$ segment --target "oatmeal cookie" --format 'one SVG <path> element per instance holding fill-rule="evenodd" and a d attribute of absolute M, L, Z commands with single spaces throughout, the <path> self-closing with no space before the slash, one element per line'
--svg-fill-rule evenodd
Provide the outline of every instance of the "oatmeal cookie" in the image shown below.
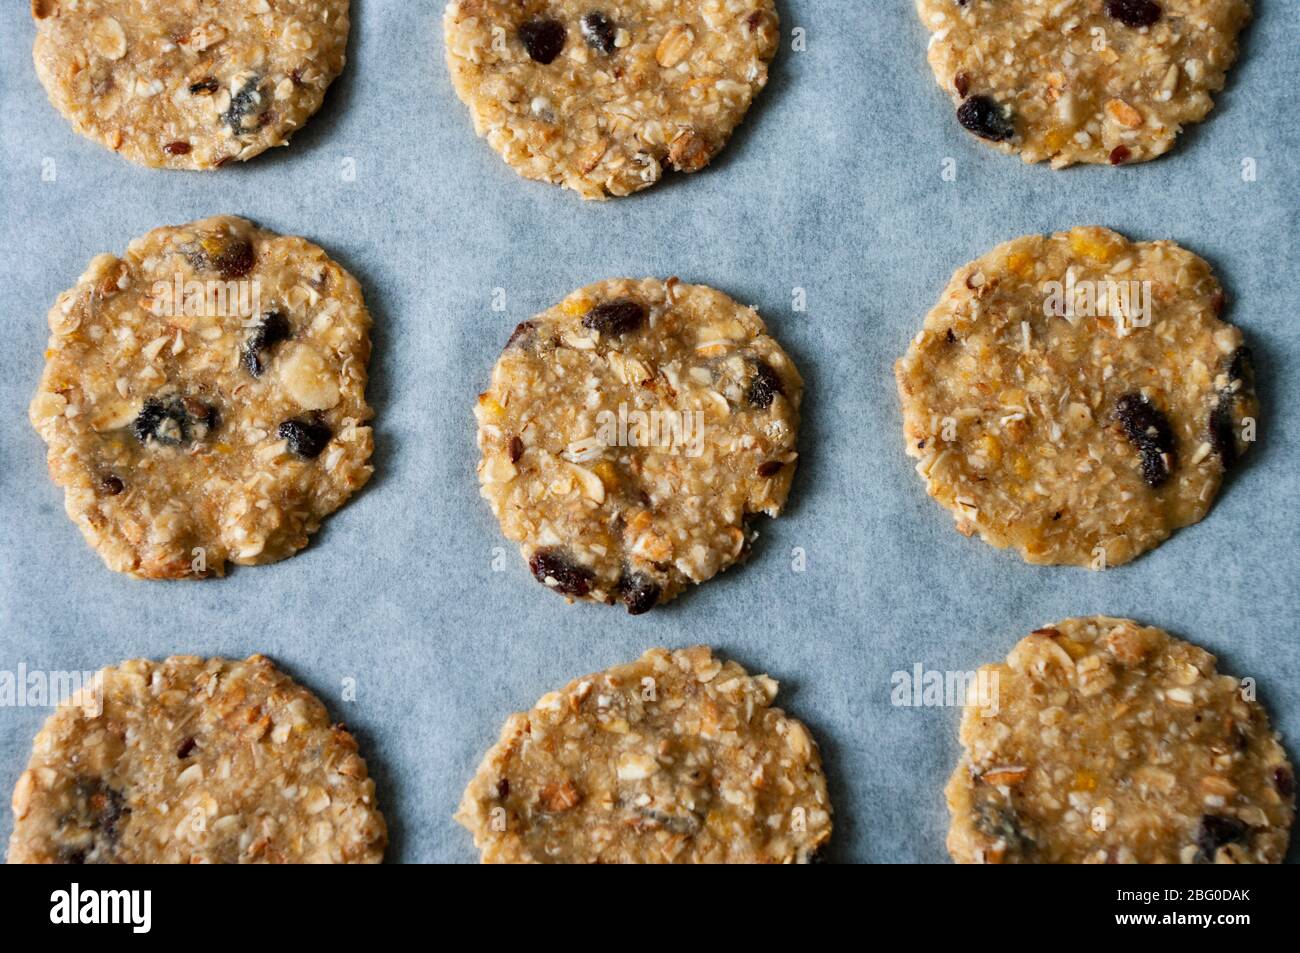
<path fill-rule="evenodd" d="M 1159 630 L 1125 620 L 1098 616 L 1068 620 L 1033 632 L 1015 647 L 1004 663 L 980 670 L 996 692 L 997 706 L 966 708 L 959 737 L 965 752 L 945 791 L 952 817 L 947 846 L 955 861 L 969 863 L 1279 863 L 1285 854 L 1294 813 L 1294 775 L 1285 753 L 1255 697 L 1253 683 L 1217 673 L 1215 656 Z"/>
<path fill-rule="evenodd" d="M 151 579 L 222 575 L 226 561 L 252 565 L 283 559 L 304 546 L 323 518 L 343 504 L 371 476 L 372 411 L 365 401 L 370 321 L 358 283 L 319 248 L 299 238 L 281 237 L 238 218 L 221 217 L 155 230 L 131 243 L 124 258 L 96 256 L 75 287 L 59 296 L 48 317 L 51 330 L 44 374 L 28 413 L 48 447 L 48 465 L 54 481 L 65 489 L 66 510 L 111 569 Z"/>
<path fill-rule="evenodd" d="M 928 57 L 937 81 L 957 106 L 957 119 L 964 128 L 1007 153 L 1019 153 L 1025 162 L 1049 161 L 1054 169 L 1078 163 L 1120 164 L 1150 160 L 1167 152 L 1184 125 L 1201 121 L 1214 106 L 1210 95 L 1220 90 L 1237 53 L 1237 37 L 1252 13 L 1247 0 L 917 0 L 918 13 L 931 33 Z"/>
<path fill-rule="evenodd" d="M 9 846 L 8 863 L 378 863 L 387 841 L 386 826 L 376 806 L 374 784 L 351 736 L 342 725 L 331 725 L 322 702 L 260 655 L 241 661 L 178 656 L 160 662 L 133 660 L 103 670 L 73 703 L 58 709 L 35 738 L 31 761 L 15 787 L 12 804 L 16 822 Z"/>
<path fill-rule="evenodd" d="M 780 514 L 793 479 L 802 381 L 792 362 L 769 335 L 757 313 L 715 290 L 676 281 L 618 279 L 592 284 L 517 328 L 494 368 L 491 386 L 477 402 L 480 487 L 508 538 L 518 543 L 536 579 L 567 598 L 623 604 L 635 615 L 673 598 L 689 584 L 703 582 L 748 555 L 751 516 Z"/>
<path fill-rule="evenodd" d="M 657 182 L 666 167 L 689 173 L 703 169 L 723 147 L 764 85 L 779 42 L 779 19 L 772 0 L 452 0 L 444 12 L 447 60 L 458 96 L 470 107 L 475 128 L 520 176 L 567 186 L 589 200 L 628 195 Z"/>
<path fill-rule="evenodd" d="M 232 160 L 244 160 L 282 144 L 320 107 L 327 89 L 344 68 L 349 27 L 349 0 L 248 0 L 214 3 L 205 0 L 30 0 L 37 33 L 33 51 L 36 71 L 53 105 L 81 133 L 143 166 L 209 170 Z"/>
<path fill-rule="evenodd" d="M 1220 319 L 1225 297 L 1207 262 L 1168 241 L 1133 243 L 1113 231 L 1092 227 L 1013 240 L 958 270 L 895 370 L 903 408 L 906 447 L 932 496 L 952 512 L 959 530 L 999 547 L 1014 546 L 1030 563 L 1085 565 L 1098 569 L 1126 563 L 1207 514 L 1225 474 L 1254 439 L 1258 406 L 1253 390 L 1250 354 L 1238 329 Z"/>
<path fill-rule="evenodd" d="M 784 863 L 809 861 L 831 835 L 831 813 L 817 745 L 804 725 L 769 706 L 777 693 L 777 683 L 766 675 L 750 677 L 736 662 L 716 660 L 707 646 L 682 650 L 651 649 L 633 663 L 579 679 L 542 697 L 530 712 L 512 714 L 466 790 L 456 819 L 470 831 L 485 863 Z"/>

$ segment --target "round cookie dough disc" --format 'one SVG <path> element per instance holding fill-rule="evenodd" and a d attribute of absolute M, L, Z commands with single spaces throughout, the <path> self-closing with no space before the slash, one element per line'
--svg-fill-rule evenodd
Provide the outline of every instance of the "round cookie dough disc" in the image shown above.
<path fill-rule="evenodd" d="M 1131 621 L 1100 616 L 1072 619 L 1036 631 L 1017 644 L 1004 664 L 983 667 L 974 685 L 985 684 L 983 699 L 969 698 L 959 734 L 964 753 L 945 791 L 952 818 L 947 848 L 959 863 L 1279 863 L 1285 855 L 1294 814 L 1294 775 L 1284 750 L 1251 690 L 1231 676 L 1217 674 L 1214 656 L 1197 647 Z"/>
<path fill-rule="evenodd" d="M 778 683 L 765 675 L 750 677 L 737 663 L 714 658 L 705 646 L 678 651 L 650 649 L 638 661 L 579 679 L 542 697 L 531 711 L 511 716 L 465 792 L 457 818 L 472 833 L 485 863 L 780 863 L 808 862 L 831 835 L 831 813 L 817 745 L 802 724 L 772 706 Z"/>
<path fill-rule="evenodd" d="M 491 386 L 477 401 L 480 487 L 508 538 L 517 542 L 536 579 L 567 597 L 624 605 L 637 614 L 675 597 L 687 584 L 703 582 L 748 555 L 751 515 L 781 513 L 795 470 L 801 377 L 756 313 L 714 289 L 676 281 L 618 279 L 592 284 L 517 328 L 494 368 Z"/>
<path fill-rule="evenodd" d="M 276 0 L 272 3 L 195 0 L 31 0 L 37 33 L 33 51 L 36 71 L 53 105 L 84 135 L 144 166 L 209 170 L 234 159 L 244 160 L 282 144 L 320 107 L 328 87 L 344 68 L 349 27 L 349 0 Z"/>
<path fill-rule="evenodd" d="M 906 447 L 932 496 L 951 511 L 960 531 L 1000 547 L 1013 546 L 1031 563 L 1083 565 L 1098 569 L 1127 562 L 1206 514 L 1229 467 L 1253 441 L 1258 411 L 1248 353 L 1238 329 L 1220 319 L 1224 296 L 1206 261 L 1169 242 L 1134 243 L 1107 229 L 1092 227 L 1010 241 L 958 271 L 895 370 L 902 400 Z"/>
<path fill-rule="evenodd" d="M 131 243 L 124 258 L 101 254 L 51 309 L 46 368 L 29 411 L 31 421 L 48 445 L 48 465 L 54 481 L 65 489 L 66 510 L 111 569 L 149 578 L 194 578 L 223 573 L 227 561 L 249 565 L 277 561 L 305 546 L 323 518 L 343 504 L 371 476 L 372 412 L 365 400 L 370 320 L 357 282 L 313 243 L 267 232 L 240 218 L 221 217 L 153 231 Z"/>
<path fill-rule="evenodd" d="M 451 0 L 444 13 L 447 59 L 457 93 L 471 109 L 475 128 L 520 176 L 567 186 L 589 200 L 628 195 L 657 182 L 666 167 L 692 173 L 705 167 L 724 145 L 767 80 L 769 64 L 779 43 L 779 21 L 773 0 L 613 0 L 597 4 L 581 0 Z"/>
<path fill-rule="evenodd" d="M 176 656 L 159 663 L 139 659 L 103 670 L 72 704 L 60 707 L 37 735 L 28 769 L 20 776 L 12 799 L 15 821 L 7 862 L 11 863 L 379 863 L 387 841 L 385 822 L 376 807 L 374 786 L 352 736 L 340 725 L 332 725 L 322 703 L 260 655 L 242 661 Z"/>
<path fill-rule="evenodd" d="M 1169 151 L 1183 125 L 1201 121 L 1214 106 L 1210 95 L 1220 90 L 1237 53 L 1237 36 L 1252 13 L 1247 0 L 916 0 L 920 16 L 931 33 L 928 57 L 939 86 L 950 93 L 960 125 L 1006 152 L 1019 153 L 1026 162 L 1049 161 L 1054 169 L 1082 162 L 1119 164 L 1149 160 Z"/>

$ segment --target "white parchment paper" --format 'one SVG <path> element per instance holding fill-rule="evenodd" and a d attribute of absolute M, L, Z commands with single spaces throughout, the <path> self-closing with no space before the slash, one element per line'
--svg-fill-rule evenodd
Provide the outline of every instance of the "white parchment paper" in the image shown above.
<path fill-rule="evenodd" d="M 142 170 L 75 134 L 48 103 L 29 62 L 33 28 L 24 3 L 5 3 L 0 25 L 0 670 L 91 670 L 127 657 L 267 653 L 316 691 L 359 736 L 392 829 L 391 861 L 473 861 L 477 854 L 451 816 L 463 788 L 506 716 L 572 677 L 636 657 L 647 647 L 705 642 L 782 682 L 781 704 L 813 727 L 824 752 L 837 819 L 830 860 L 944 861 L 943 785 L 957 757 L 957 710 L 891 706 L 891 673 L 915 666 L 962 671 L 999 658 L 1030 629 L 1074 614 L 1111 613 L 1158 625 L 1217 652 L 1226 671 L 1255 677 L 1277 728 L 1300 737 L 1300 641 L 1297 637 L 1298 343 L 1297 207 L 1300 75 L 1294 5 L 1262 0 L 1218 109 L 1165 159 L 1124 169 L 1026 167 L 961 132 L 925 61 L 926 34 L 906 0 L 784 0 L 784 40 L 768 90 L 714 167 L 622 201 L 586 205 L 570 192 L 519 179 L 473 132 L 443 65 L 440 1 L 355 0 L 350 62 L 319 114 L 286 149 L 211 174 Z M 48 306 L 98 252 L 117 251 L 153 226 L 232 212 L 319 243 L 360 279 L 376 321 L 371 401 L 377 410 L 376 477 L 295 559 L 201 583 L 143 583 L 109 572 L 65 515 L 25 409 L 41 372 Z M 1102 223 L 1139 239 L 1171 238 L 1210 259 L 1232 296 L 1229 314 L 1255 349 L 1264 408 L 1261 439 L 1206 520 L 1135 563 L 1106 573 L 1038 568 L 954 532 L 948 514 L 927 498 L 903 451 L 892 367 L 954 269 L 1011 236 Z M 673 276 L 709 284 L 757 306 L 808 379 L 800 468 L 786 517 L 768 524 L 752 561 L 646 617 L 565 602 L 540 590 L 476 493 L 472 405 L 512 327 L 582 284 L 611 276 Z M 0 789 L 11 790 L 48 709 L 0 707 Z M 806 31 L 807 51 L 791 51 L 793 27 Z M 493 289 L 505 289 L 506 311 L 492 311 Z M 356 679 L 356 701 L 342 700 L 344 679 Z M 956 181 L 940 178 L 945 158 L 955 160 Z M 807 311 L 792 308 L 797 288 L 807 293 Z"/>

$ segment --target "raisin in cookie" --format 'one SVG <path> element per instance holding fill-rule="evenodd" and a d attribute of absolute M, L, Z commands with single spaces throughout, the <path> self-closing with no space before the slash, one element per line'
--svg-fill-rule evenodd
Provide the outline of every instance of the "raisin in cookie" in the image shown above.
<path fill-rule="evenodd" d="M 1000 547 L 1013 546 L 1031 563 L 1085 565 L 1096 569 L 1122 564 L 1159 544 L 1176 529 L 1199 521 L 1210 508 L 1225 473 L 1254 438 L 1258 406 L 1253 391 L 1250 357 L 1239 329 L 1219 319 L 1225 297 L 1205 260 L 1167 241 L 1135 243 L 1110 230 L 1094 227 L 1015 239 L 958 270 L 895 370 L 903 407 L 906 447 L 932 496 L 951 511 L 960 531 Z"/>
<path fill-rule="evenodd" d="M 959 737 L 965 752 L 945 791 L 952 816 L 947 848 L 961 863 L 1279 863 L 1285 854 L 1294 813 L 1293 771 L 1263 709 L 1254 699 L 1253 683 L 1217 673 L 1214 655 L 1161 631 L 1123 619 L 1097 617 L 1072 619 L 1035 631 L 1015 647 L 1004 664 L 983 667 L 981 674 L 994 689 L 997 705 L 967 706 Z"/>
<path fill-rule="evenodd" d="M 287 140 L 320 107 L 328 87 L 344 68 L 349 27 L 349 0 L 247 0 L 214 4 L 205 0 L 31 0 L 37 32 L 34 48 L 35 69 L 53 105 L 82 133 L 143 166 L 209 170 L 232 160 L 245 160 Z"/>
<path fill-rule="evenodd" d="M 387 838 L 385 823 L 376 806 L 375 789 L 352 736 L 340 725 L 331 725 L 322 702 L 260 655 L 241 661 L 178 656 L 160 663 L 138 659 L 102 670 L 80 696 L 51 716 L 34 741 L 32 759 L 13 792 L 15 823 L 8 854 L 9 863 L 375 863 L 381 861 Z"/>
<path fill-rule="evenodd" d="M 636 662 L 576 680 L 542 697 L 530 712 L 512 714 L 466 790 L 456 819 L 471 831 L 485 863 L 783 863 L 808 862 L 831 835 L 831 812 L 817 746 L 805 726 L 770 705 L 779 687 L 768 675 L 750 676 L 736 662 L 716 660 L 706 646 L 677 651 L 651 649 Z"/>
<path fill-rule="evenodd" d="M 752 533 L 747 523 L 754 514 L 779 515 L 795 471 L 801 377 L 755 311 L 708 287 L 648 279 L 604 281 L 587 287 L 517 328 L 494 368 L 491 386 L 477 403 L 480 487 L 508 538 L 518 543 L 536 579 L 568 598 L 623 604 L 635 615 L 671 599 L 691 583 L 702 583 L 747 555 Z"/>
<path fill-rule="evenodd" d="M 369 479 L 372 411 L 365 402 L 370 320 L 357 282 L 314 244 L 262 230 L 240 218 L 221 217 L 153 231 L 131 243 L 125 256 L 98 255 L 74 288 L 60 295 L 48 318 L 51 331 L 44 374 L 28 413 L 47 445 L 50 474 L 65 491 L 66 510 L 111 569 L 150 579 L 222 575 L 226 561 L 253 564 L 277 561 L 302 548 L 321 522 Z"/>
<path fill-rule="evenodd" d="M 476 131 L 523 177 L 564 185 L 590 200 L 629 195 L 658 181 L 666 167 L 689 173 L 703 169 L 723 147 L 768 79 L 768 65 L 777 50 L 779 21 L 771 0 L 455 0 L 445 11 L 446 56 L 457 93 L 471 110 Z"/>
<path fill-rule="evenodd" d="M 1080 163 L 1124 163 L 1150 160 L 1170 150 L 1183 125 L 1201 121 L 1214 106 L 1210 95 L 1220 90 L 1237 53 L 1237 36 L 1251 15 L 1247 0 L 919 0 L 916 7 L 931 34 L 928 58 L 938 82 L 957 105 L 957 119 L 964 128 L 1008 153 L 1019 153 L 1026 162 L 1049 161 L 1054 169 Z"/>

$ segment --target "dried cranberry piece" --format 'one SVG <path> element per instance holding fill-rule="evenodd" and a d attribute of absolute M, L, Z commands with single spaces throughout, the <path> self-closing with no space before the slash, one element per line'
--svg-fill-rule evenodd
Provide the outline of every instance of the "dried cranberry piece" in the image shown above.
<path fill-rule="evenodd" d="M 194 737 L 190 736 L 184 739 L 178 748 L 177 753 L 178 759 L 185 759 L 192 753 L 196 746 L 196 741 Z"/>
<path fill-rule="evenodd" d="M 546 18 L 538 18 L 522 23 L 518 29 L 519 38 L 530 58 L 544 65 L 550 64 L 557 58 L 565 45 L 567 33 L 563 25 L 557 20 Z"/>
<path fill-rule="evenodd" d="M 192 150 L 190 143 L 178 140 L 166 144 L 163 148 L 164 153 L 173 156 L 179 156 L 189 154 Z"/>
<path fill-rule="evenodd" d="M 633 301 L 624 299 L 596 306 L 583 317 L 582 324 L 586 327 L 605 335 L 619 336 L 639 328 L 645 322 L 647 315 L 645 306 Z"/>
<path fill-rule="evenodd" d="M 287 440 L 289 451 L 305 459 L 313 459 L 319 455 L 332 438 L 332 431 L 325 423 L 315 420 L 290 419 L 281 423 L 277 430 L 278 438 Z"/>
<path fill-rule="evenodd" d="M 1152 0 L 1106 0 L 1105 11 L 1109 16 L 1132 28 L 1149 27 L 1159 20 L 1162 14 L 1162 8 Z"/>
<path fill-rule="evenodd" d="M 766 461 L 758 466 L 757 471 L 759 476 L 765 478 L 773 476 L 783 468 L 784 464 L 781 461 L 774 460 L 770 461 Z"/>
<path fill-rule="evenodd" d="M 1117 145 L 1109 154 L 1108 159 L 1110 164 L 1115 165 L 1120 165 L 1126 162 L 1131 156 L 1131 150 L 1127 147 L 1123 145 Z"/>
<path fill-rule="evenodd" d="M 1244 843 L 1248 838 L 1251 828 L 1241 820 L 1231 817 L 1209 814 L 1202 816 L 1197 834 L 1198 853 L 1195 858 L 1196 863 L 1213 863 L 1218 850 L 1223 847 L 1235 843 Z"/>
<path fill-rule="evenodd" d="M 110 474 L 103 477 L 100 483 L 100 488 L 106 495 L 115 496 L 123 492 L 125 488 L 122 480 L 114 475 Z"/>
<path fill-rule="evenodd" d="M 992 141 L 1005 141 L 1014 135 L 1014 125 L 997 102 L 990 97 L 983 95 L 975 95 L 964 100 L 957 110 L 957 118 L 964 128 L 982 138 Z"/>
<path fill-rule="evenodd" d="M 588 44 L 594 49 L 607 55 L 615 52 L 615 28 L 613 23 L 603 12 L 593 11 L 581 17 L 580 25 L 582 34 Z"/>
<path fill-rule="evenodd" d="M 291 328 L 285 316 L 277 309 L 266 313 L 252 329 L 244 343 L 241 359 L 244 366 L 253 377 L 259 377 L 265 372 L 267 353 L 277 344 L 289 338 L 291 334 Z"/>
<path fill-rule="evenodd" d="M 591 590 L 594 579 L 594 573 L 585 567 L 576 564 L 554 549 L 540 549 L 534 553 L 529 562 L 530 569 L 537 581 L 566 596 L 585 597 Z"/>
<path fill-rule="evenodd" d="M 512 463 L 516 463 L 523 455 L 525 448 L 522 439 L 517 435 L 513 435 L 510 440 L 508 450 L 510 459 Z"/>
<path fill-rule="evenodd" d="M 749 403 L 760 409 L 766 409 L 770 407 L 776 395 L 784 393 L 783 386 L 779 377 L 771 366 L 764 361 L 759 360 L 755 362 L 755 375 L 750 385 L 746 396 Z"/>
<path fill-rule="evenodd" d="M 1121 397 L 1116 403 L 1115 417 L 1121 424 L 1130 442 L 1140 453 L 1142 476 L 1147 485 L 1155 488 L 1166 482 L 1176 461 L 1175 438 L 1167 417 L 1141 394 L 1134 392 Z"/>
<path fill-rule="evenodd" d="M 618 591 L 630 615 L 639 615 L 649 611 L 657 604 L 662 592 L 662 588 L 646 574 L 631 570 L 624 570 L 618 584 Z"/>

